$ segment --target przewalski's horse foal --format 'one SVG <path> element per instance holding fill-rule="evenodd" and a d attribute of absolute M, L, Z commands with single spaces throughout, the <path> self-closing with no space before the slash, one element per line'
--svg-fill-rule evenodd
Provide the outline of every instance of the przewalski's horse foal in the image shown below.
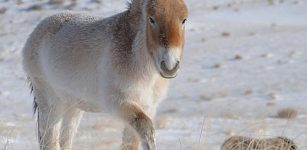
<path fill-rule="evenodd" d="M 33 87 L 35 97 L 34 106 L 38 113 L 38 133 L 40 149 L 46 150 L 71 149 L 73 136 L 77 129 L 83 111 L 92 112 L 104 112 L 118 116 L 127 122 L 123 137 L 122 149 L 129 150 L 138 150 L 140 138 L 144 150 L 156 150 L 155 133 L 152 121 L 158 104 L 166 92 L 167 79 L 175 77 L 180 64 L 184 43 L 184 36 L 185 24 L 188 12 L 184 0 L 133 0 L 126 11 L 105 19 L 98 18 L 81 14 L 64 13 L 48 17 L 39 24 L 30 36 L 23 50 L 24 68 Z"/>

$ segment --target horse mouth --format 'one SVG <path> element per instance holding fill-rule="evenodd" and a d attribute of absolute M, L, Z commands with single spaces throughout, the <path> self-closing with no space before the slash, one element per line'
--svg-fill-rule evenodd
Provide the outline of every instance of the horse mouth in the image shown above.
<path fill-rule="evenodd" d="M 162 75 L 164 74 L 160 72 L 160 74 L 163 78 L 167 79 L 171 79 L 176 77 L 178 75 L 176 74 L 172 76 L 168 76 Z"/>
<path fill-rule="evenodd" d="M 165 61 L 162 61 L 160 67 L 161 69 L 160 74 L 163 78 L 170 79 L 175 78 L 177 76 L 177 72 L 179 69 L 179 61 L 177 61 L 176 66 L 175 64 L 174 68 L 170 69 L 167 68 L 166 65 Z"/>

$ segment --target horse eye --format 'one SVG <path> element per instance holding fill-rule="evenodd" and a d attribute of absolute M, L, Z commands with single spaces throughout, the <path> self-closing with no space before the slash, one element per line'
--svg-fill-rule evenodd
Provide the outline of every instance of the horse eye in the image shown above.
<path fill-rule="evenodd" d="M 187 19 L 184 19 L 182 22 L 183 25 L 186 23 Z"/>
<path fill-rule="evenodd" d="M 149 20 L 151 24 L 155 24 L 155 20 L 151 17 L 149 17 Z"/>

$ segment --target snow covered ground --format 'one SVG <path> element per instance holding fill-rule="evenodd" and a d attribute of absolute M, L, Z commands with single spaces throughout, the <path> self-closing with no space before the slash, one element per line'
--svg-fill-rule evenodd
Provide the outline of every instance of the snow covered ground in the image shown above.
<path fill-rule="evenodd" d="M 266 137 L 285 136 L 295 141 L 300 150 L 307 150 L 307 0 L 186 0 L 190 10 L 190 15 L 187 25 L 186 47 L 182 69 L 178 77 L 172 80 L 167 99 L 160 105 L 156 120 L 158 149 L 209 150 L 218 150 L 225 139 L 233 135 L 240 135 L 258 137 Z M 68 0 L 63 4 L 50 4 L 45 0 L 0 0 L 0 149 L 16 150 L 33 149 L 38 149 L 37 145 L 35 117 L 32 117 L 32 100 L 26 79 L 22 69 L 21 58 L 21 50 L 29 34 L 41 19 L 52 14 L 69 9 L 76 11 L 83 11 L 97 15 L 109 16 L 125 9 L 126 0 L 78 0 L 75 4 Z M 122 123 L 101 114 L 86 114 L 83 119 L 74 143 L 75 149 L 97 149 L 112 150 L 118 149 L 121 141 L 121 133 Z M 288 120 L 277 117 L 277 111 L 289 107 L 295 109 L 299 115 L 293 119 Z"/>

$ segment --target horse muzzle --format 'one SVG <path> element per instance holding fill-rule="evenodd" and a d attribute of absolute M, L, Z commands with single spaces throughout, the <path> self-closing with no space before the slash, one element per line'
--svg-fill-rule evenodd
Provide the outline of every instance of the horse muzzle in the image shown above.
<path fill-rule="evenodd" d="M 160 75 L 164 78 L 168 79 L 175 78 L 177 75 L 177 73 L 180 67 L 180 61 L 176 61 L 176 63 L 172 68 L 168 67 L 165 61 L 162 61 L 160 65 L 161 70 Z"/>

